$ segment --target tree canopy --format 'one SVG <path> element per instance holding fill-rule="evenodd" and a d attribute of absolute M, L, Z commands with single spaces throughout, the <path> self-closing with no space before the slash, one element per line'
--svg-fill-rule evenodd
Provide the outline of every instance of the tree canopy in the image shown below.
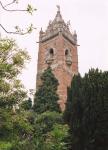
<path fill-rule="evenodd" d="M 72 81 L 71 87 L 68 90 L 68 97 L 67 101 L 66 110 L 64 114 L 64 118 L 67 123 L 68 123 L 70 127 L 71 143 L 71 149 L 78 150 L 85 150 L 83 149 L 90 150 L 107 150 L 108 148 L 107 140 L 108 138 L 108 90 L 108 71 L 104 72 L 100 71 L 97 69 L 91 69 L 88 73 L 87 72 L 83 78 L 79 75 L 74 77 Z"/>
<path fill-rule="evenodd" d="M 3 149 L 10 150 L 14 149 L 19 150 L 20 148 L 20 146 L 19 147 L 19 149 L 14 146 L 18 145 L 21 145 L 26 146 L 25 145 L 28 141 L 28 137 L 32 134 L 33 128 L 29 120 L 30 116 L 30 112 L 26 112 L 22 111 L 18 108 L 19 103 L 20 103 L 25 99 L 27 98 L 27 94 L 21 82 L 18 78 L 18 75 L 22 72 L 20 71 L 24 68 L 25 64 L 29 59 L 30 58 L 28 54 L 25 50 L 20 49 L 16 44 L 14 40 L 10 39 L 0 39 L 0 149 L 3 150 Z"/>
<path fill-rule="evenodd" d="M 21 71 L 24 67 L 25 64 L 30 58 L 27 52 L 27 51 L 20 49 L 16 44 L 14 40 L 10 39 L 0 39 L 0 106 L 3 107 L 12 107 L 14 104 L 18 104 L 26 95 L 26 91 L 25 91 L 21 82 L 17 77 L 21 72 Z"/>

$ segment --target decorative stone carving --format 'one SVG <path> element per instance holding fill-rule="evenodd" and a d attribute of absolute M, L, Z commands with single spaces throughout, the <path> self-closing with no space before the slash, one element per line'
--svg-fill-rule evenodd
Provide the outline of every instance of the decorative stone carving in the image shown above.
<path fill-rule="evenodd" d="M 45 32 L 41 31 L 40 37 L 40 41 L 42 42 L 46 41 L 53 36 L 55 36 L 60 33 L 62 33 L 65 37 L 66 38 L 70 41 L 75 45 L 77 44 L 77 35 L 75 31 L 75 33 L 71 33 L 69 27 L 70 29 L 70 22 L 69 20 L 66 24 L 64 21 L 61 14 L 60 10 L 60 6 L 58 4 L 57 6 L 58 10 L 56 15 L 53 21 L 49 21 L 49 24 Z"/>

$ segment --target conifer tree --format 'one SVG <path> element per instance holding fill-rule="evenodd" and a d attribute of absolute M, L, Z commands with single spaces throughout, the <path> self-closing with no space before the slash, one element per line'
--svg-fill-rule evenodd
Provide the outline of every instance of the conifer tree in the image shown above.
<path fill-rule="evenodd" d="M 107 140 L 108 138 L 108 90 L 108 72 L 104 72 L 100 71 L 97 69 L 91 69 L 88 74 L 85 74 L 83 81 L 83 110 L 84 108 L 83 115 L 83 127 L 85 131 L 85 146 L 87 150 L 99 150 L 97 149 L 104 150 L 102 149 L 107 150 L 108 148 Z"/>
<path fill-rule="evenodd" d="M 82 79 L 80 75 L 80 74 L 78 75 L 73 77 L 71 84 L 71 86 L 72 87 L 68 88 L 66 109 L 64 113 L 64 120 L 69 124 L 70 128 L 70 149 L 79 150 L 84 150 L 80 148 L 84 147 L 83 146 L 83 140 L 84 136 L 83 138 L 82 123 L 82 117 L 83 113 L 82 104 L 82 95 L 81 97 L 82 91 Z"/>
<path fill-rule="evenodd" d="M 58 85 L 58 80 L 57 80 L 52 72 L 52 70 L 49 66 L 44 72 L 41 77 L 42 83 L 42 84 L 37 91 L 35 95 L 34 104 L 34 111 L 38 113 L 42 113 L 46 111 L 55 111 L 59 112 L 59 106 L 57 102 L 59 99 L 57 92 L 57 87 L 59 84 Z"/>
<path fill-rule="evenodd" d="M 90 150 L 106 150 L 108 149 L 108 145 L 107 141 L 108 137 L 108 72 L 104 72 L 100 71 L 97 69 L 91 69 L 83 78 L 79 78 L 79 76 L 77 76 L 73 78 L 71 86 L 68 91 L 68 97 L 67 101 L 66 110 L 64 114 L 64 118 L 67 123 L 69 124 L 70 128 L 70 132 L 71 140 L 70 149 L 79 150 L 85 150 L 83 149 Z"/>
<path fill-rule="evenodd" d="M 41 150 L 45 150 L 43 149 L 49 150 L 51 149 L 63 150 L 67 149 L 67 145 L 66 144 L 65 139 L 68 135 L 67 132 L 68 128 L 65 128 L 68 126 L 65 126 L 63 121 L 62 114 L 61 112 L 60 114 L 60 109 L 58 104 L 57 102 L 59 99 L 57 92 L 58 80 L 57 80 L 52 72 L 52 70 L 49 66 L 44 72 L 41 77 L 42 83 L 38 89 L 35 95 L 34 104 L 34 110 L 36 115 L 34 123 L 34 128 L 35 126 L 34 133 L 34 138 L 35 148 Z M 63 131 L 58 131 L 58 128 L 61 127 Z"/>

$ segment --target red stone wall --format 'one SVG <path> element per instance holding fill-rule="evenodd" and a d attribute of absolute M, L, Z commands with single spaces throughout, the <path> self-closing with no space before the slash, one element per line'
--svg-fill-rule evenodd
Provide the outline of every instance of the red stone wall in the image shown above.
<path fill-rule="evenodd" d="M 59 83 L 58 90 L 59 98 L 60 98 L 58 102 L 60 105 L 62 112 L 65 108 L 65 105 L 67 97 L 67 87 L 70 85 L 72 78 L 73 75 L 78 73 L 78 62 L 77 47 L 72 44 L 61 35 L 63 34 L 59 34 L 58 36 L 54 38 L 43 43 L 40 43 L 39 46 L 38 62 L 37 71 L 37 88 L 41 83 L 40 76 L 44 70 L 48 67 L 48 65 L 45 60 L 46 60 L 46 52 L 48 48 L 53 48 L 54 50 L 54 59 L 51 65 L 53 72 L 54 73 L 56 78 L 58 79 Z M 65 51 L 66 49 L 70 49 L 71 50 L 72 60 L 72 64 L 70 66 L 66 64 L 66 60 Z"/>

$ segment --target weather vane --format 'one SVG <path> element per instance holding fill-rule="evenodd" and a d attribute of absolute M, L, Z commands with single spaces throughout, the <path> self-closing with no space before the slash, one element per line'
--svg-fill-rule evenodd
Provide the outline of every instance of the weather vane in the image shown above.
<path fill-rule="evenodd" d="M 55 6 L 59 9 L 57 10 L 60 11 L 60 6 L 58 5 Z"/>

